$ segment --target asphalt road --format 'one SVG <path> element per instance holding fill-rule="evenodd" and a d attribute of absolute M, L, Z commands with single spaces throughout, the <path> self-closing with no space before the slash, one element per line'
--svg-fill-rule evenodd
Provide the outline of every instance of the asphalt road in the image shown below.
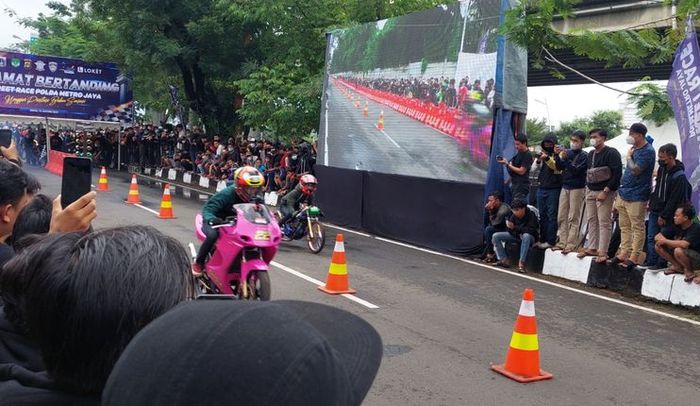
<path fill-rule="evenodd" d="M 275 267 L 271 271 L 274 299 L 292 299 L 319 302 L 339 307 L 364 317 L 381 333 L 385 346 L 385 356 L 378 376 L 364 404 L 372 405 L 697 405 L 700 377 L 700 326 L 650 313 L 532 280 L 351 233 L 345 233 L 351 285 L 358 291 L 358 297 L 379 307 L 375 310 L 342 297 L 328 296 L 318 291 L 313 283 Z M 555 380 L 524 385 L 513 382 L 490 371 L 490 362 L 503 362 L 524 287 L 535 288 L 542 367 L 554 374 Z M 173 201 L 176 220 L 159 220 L 149 211 L 122 203 L 127 196 L 128 182 L 113 177 L 110 181 L 111 192 L 99 193 L 97 228 L 139 223 L 151 225 L 187 244 L 195 239 L 193 232 L 194 216 L 201 207 L 200 202 L 176 197 Z M 285 267 L 319 280 L 325 280 L 333 244 L 316 257 L 298 242 L 284 244 L 276 260 Z M 42 181 L 44 194 L 55 196 L 60 188 L 60 179 L 42 170 L 30 170 Z M 141 195 L 145 207 L 158 211 L 161 192 L 157 189 L 141 186 Z M 327 228 L 329 236 L 337 231 Z"/>
<path fill-rule="evenodd" d="M 451 137 L 393 110 L 389 107 L 368 99 L 351 90 L 347 91 L 362 102 L 359 108 L 329 81 L 327 90 L 329 94 L 328 130 L 329 166 L 411 176 L 416 176 L 458 181 L 479 183 L 485 180 L 485 171 L 470 164 L 467 150 Z M 384 111 L 385 128 L 382 132 L 376 126 L 381 111 Z M 364 102 L 368 100 L 368 116 L 363 116 Z"/>

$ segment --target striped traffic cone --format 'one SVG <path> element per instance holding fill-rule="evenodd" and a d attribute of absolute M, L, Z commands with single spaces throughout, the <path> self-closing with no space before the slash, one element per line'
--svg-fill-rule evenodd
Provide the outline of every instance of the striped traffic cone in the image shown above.
<path fill-rule="evenodd" d="M 520 383 L 527 383 L 554 378 L 552 374 L 540 369 L 539 351 L 534 303 L 534 291 L 531 289 L 525 289 L 518 317 L 516 321 L 508 352 L 506 356 L 505 364 L 501 365 L 492 365 L 492 369 L 499 373 Z"/>
<path fill-rule="evenodd" d="M 137 178 L 135 174 L 134 175 L 133 173 L 127 200 L 125 202 L 128 204 L 141 204 L 139 191 L 138 189 Z"/>
<path fill-rule="evenodd" d="M 173 211 L 171 198 L 170 193 L 170 185 L 165 183 L 164 191 L 161 202 L 159 215 L 157 217 L 161 219 L 175 219 Z"/>
<path fill-rule="evenodd" d="M 106 172 L 106 167 L 102 166 L 97 188 L 96 190 L 99 191 L 109 191 L 108 180 Z"/>
<path fill-rule="evenodd" d="M 340 294 L 356 293 L 357 292 L 349 287 L 349 283 L 344 245 L 344 239 L 342 234 L 337 234 L 336 242 L 327 278 L 326 284 L 317 288 L 326 293 L 335 295 Z"/>
<path fill-rule="evenodd" d="M 384 130 L 384 114 L 383 109 L 380 113 L 378 121 L 376 126 L 379 131 Z"/>

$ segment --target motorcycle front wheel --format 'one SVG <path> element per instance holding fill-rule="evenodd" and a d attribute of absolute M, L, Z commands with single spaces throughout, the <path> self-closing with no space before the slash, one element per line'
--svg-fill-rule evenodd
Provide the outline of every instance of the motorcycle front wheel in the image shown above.
<path fill-rule="evenodd" d="M 254 300 L 269 301 L 271 297 L 271 281 L 268 272 L 264 271 L 256 271 L 250 273 L 247 278 L 248 300 Z"/>
<path fill-rule="evenodd" d="M 316 221 L 312 221 L 310 227 L 311 227 L 308 234 L 308 239 L 307 243 L 308 247 L 312 253 L 316 254 L 320 253 L 323 249 L 325 245 L 325 236 L 321 222 Z M 310 236 L 313 234 L 313 237 Z"/>

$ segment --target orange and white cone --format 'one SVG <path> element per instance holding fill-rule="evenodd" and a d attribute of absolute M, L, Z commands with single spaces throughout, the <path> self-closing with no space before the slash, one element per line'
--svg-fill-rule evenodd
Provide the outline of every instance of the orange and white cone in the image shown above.
<path fill-rule="evenodd" d="M 320 286 L 317 288 L 326 293 L 335 295 L 342 294 L 353 294 L 357 292 L 349 287 L 349 280 L 347 270 L 347 265 L 344 244 L 344 238 L 342 234 L 338 234 L 336 240 L 335 246 L 330 265 L 326 283 L 324 286 Z"/>
<path fill-rule="evenodd" d="M 384 130 L 384 112 L 382 111 L 381 110 L 378 121 L 376 126 L 378 130 Z"/>
<path fill-rule="evenodd" d="M 99 191 L 109 191 L 108 180 L 106 172 L 106 167 L 102 166 L 97 188 L 96 190 Z"/>
<path fill-rule="evenodd" d="M 172 202 L 170 192 L 170 184 L 165 184 L 164 192 L 162 198 L 159 215 L 157 217 L 161 219 L 175 219 L 172 206 Z"/>
<path fill-rule="evenodd" d="M 139 204 L 141 203 L 140 196 L 138 188 L 137 179 L 136 175 L 134 174 L 131 181 L 130 188 L 128 193 L 128 197 L 126 201 L 127 204 Z"/>
<path fill-rule="evenodd" d="M 525 383 L 539 381 L 553 378 L 552 374 L 540 369 L 539 349 L 534 302 L 534 291 L 531 289 L 525 289 L 518 317 L 517 317 L 509 348 L 506 357 L 505 364 L 501 365 L 491 365 L 492 369 L 497 372 L 520 383 Z"/>

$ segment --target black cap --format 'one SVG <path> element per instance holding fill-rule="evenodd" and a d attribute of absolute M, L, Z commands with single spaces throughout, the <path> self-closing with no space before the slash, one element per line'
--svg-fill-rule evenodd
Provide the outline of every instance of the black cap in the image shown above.
<path fill-rule="evenodd" d="M 381 361 L 382 345 L 379 335 L 367 322 L 348 312 L 321 304 L 294 301 L 250 302 L 212 300 L 189 302 L 178 306 L 149 324 L 129 344 L 112 371 L 103 394 L 103 405 L 220 405 L 360 405 L 371 386 Z"/>
<path fill-rule="evenodd" d="M 647 132 L 647 128 L 644 124 L 640 123 L 635 123 L 630 126 L 629 130 L 630 132 L 639 134 L 643 136 L 646 136 Z"/>

